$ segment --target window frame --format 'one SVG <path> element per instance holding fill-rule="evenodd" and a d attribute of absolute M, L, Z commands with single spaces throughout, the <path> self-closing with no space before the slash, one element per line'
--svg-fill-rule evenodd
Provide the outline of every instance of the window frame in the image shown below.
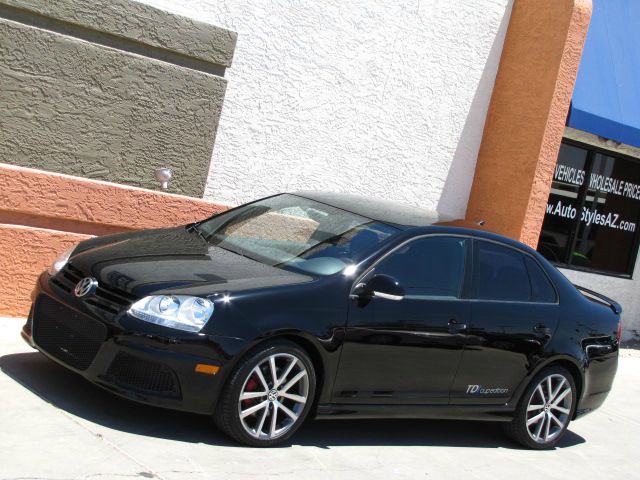
<path fill-rule="evenodd" d="M 424 233 L 408 238 L 384 253 L 379 257 L 360 275 L 354 280 L 350 289 L 350 294 L 352 294 L 355 288 L 360 284 L 367 281 L 372 274 L 375 274 L 375 270 L 378 264 L 394 253 L 398 250 L 415 241 L 431 237 L 442 237 L 461 238 L 467 240 L 465 247 L 465 251 L 464 272 L 462 278 L 462 284 L 459 297 L 435 296 L 425 295 L 416 299 L 430 301 L 470 301 L 470 297 L 473 274 L 473 245 L 474 237 L 470 235 L 451 233 Z"/>
<path fill-rule="evenodd" d="M 532 304 L 541 305 L 559 305 L 559 296 L 557 287 L 540 261 L 532 254 L 524 250 L 512 245 L 492 239 L 474 237 L 472 244 L 472 259 L 471 300 L 479 302 L 504 303 Z M 555 294 L 555 301 L 551 302 L 534 301 L 530 299 L 529 301 L 515 300 L 491 299 L 478 298 L 478 287 L 477 274 L 479 270 L 478 266 L 479 262 L 479 246 L 480 242 L 492 243 L 502 247 L 510 249 L 524 256 L 528 256 L 532 260 L 539 266 L 552 288 Z M 530 297 L 533 295 L 531 275 L 523 257 L 523 262 L 526 273 L 530 283 Z"/>
<path fill-rule="evenodd" d="M 579 189 L 578 193 L 577 214 L 569 231 L 568 252 L 574 251 L 578 238 L 578 234 L 580 226 L 580 213 L 586 203 L 588 187 L 588 180 L 591 175 L 596 153 L 622 160 L 640 164 L 640 159 L 575 140 L 563 138 L 561 143 L 587 150 L 587 156 L 585 166 L 585 182 Z M 631 250 L 631 255 L 625 273 L 621 273 L 581 266 L 573 265 L 571 254 L 566 254 L 564 262 L 559 262 L 548 260 L 555 267 L 607 276 L 628 279 L 633 279 L 637 257 L 640 246 L 640 228 L 634 234 L 636 235 Z M 637 224 L 640 226 L 640 220 Z"/>

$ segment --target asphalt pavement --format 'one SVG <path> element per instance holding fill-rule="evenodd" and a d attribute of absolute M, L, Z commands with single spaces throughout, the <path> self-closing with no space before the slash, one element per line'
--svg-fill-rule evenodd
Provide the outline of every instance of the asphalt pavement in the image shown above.
<path fill-rule="evenodd" d="M 22 319 L 0 319 L 0 479 L 121 479 L 125 477 L 168 479 L 294 479 L 298 480 L 331 479 L 516 479 L 640 479 L 640 350 L 623 350 L 613 391 L 601 409 L 573 423 L 560 445 L 553 451 L 528 451 L 504 438 L 499 424 L 480 422 L 409 420 L 313 421 L 303 426 L 289 445 L 270 449 L 255 449 L 237 445 L 217 430 L 209 418 L 139 405 L 117 398 L 52 362 L 26 345 L 19 336 Z"/>

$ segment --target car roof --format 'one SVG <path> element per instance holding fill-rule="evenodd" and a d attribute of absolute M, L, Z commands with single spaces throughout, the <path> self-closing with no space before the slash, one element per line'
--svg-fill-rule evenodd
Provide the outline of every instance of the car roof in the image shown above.
<path fill-rule="evenodd" d="M 298 191 L 293 194 L 342 209 L 378 221 L 406 227 L 417 227 L 434 225 L 440 222 L 452 221 L 452 218 L 444 216 L 432 210 L 402 203 L 351 194 L 316 191 Z"/>

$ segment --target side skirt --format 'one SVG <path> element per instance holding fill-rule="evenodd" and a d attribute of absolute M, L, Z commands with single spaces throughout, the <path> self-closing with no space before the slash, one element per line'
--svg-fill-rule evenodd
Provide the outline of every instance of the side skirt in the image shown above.
<path fill-rule="evenodd" d="M 317 410 L 315 419 L 368 419 L 379 418 L 408 419 L 412 418 L 421 419 L 443 419 L 489 421 L 498 421 L 507 422 L 512 420 L 514 413 L 513 407 L 506 405 L 402 405 L 345 404 L 319 404 Z"/>

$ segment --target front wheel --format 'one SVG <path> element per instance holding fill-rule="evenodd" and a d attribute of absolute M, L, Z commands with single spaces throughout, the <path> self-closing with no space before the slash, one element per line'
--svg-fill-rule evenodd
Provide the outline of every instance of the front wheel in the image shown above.
<path fill-rule="evenodd" d="M 517 442 L 532 449 L 546 449 L 553 448 L 560 440 L 565 433 L 573 414 L 577 399 L 577 393 L 573 376 L 565 368 L 554 366 L 544 370 L 534 378 L 521 399 L 512 422 L 506 425 L 507 434 Z"/>
<path fill-rule="evenodd" d="M 245 358 L 239 362 L 222 392 L 214 418 L 219 428 L 237 441 L 254 446 L 273 446 L 284 442 L 301 426 L 312 405 L 315 393 L 316 379 L 313 365 L 307 353 L 295 343 L 282 340 L 260 346 Z"/>

